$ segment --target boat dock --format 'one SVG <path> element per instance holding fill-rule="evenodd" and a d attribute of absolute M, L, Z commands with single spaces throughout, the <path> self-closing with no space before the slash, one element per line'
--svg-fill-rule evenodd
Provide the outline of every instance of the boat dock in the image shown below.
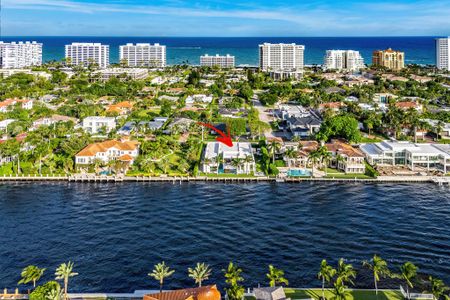
<path fill-rule="evenodd" d="M 449 185 L 450 187 L 450 177 L 437 177 L 432 179 L 434 183 L 438 184 L 440 186 Z"/>
<path fill-rule="evenodd" d="M 7 176 L 0 176 L 0 182 L 44 182 L 59 181 L 89 183 L 111 183 L 134 182 L 160 182 L 173 183 L 206 182 L 235 183 L 253 183 L 257 182 L 276 183 L 289 183 L 312 182 L 369 183 L 434 183 L 440 186 L 450 185 L 450 177 L 422 176 L 382 176 L 375 178 L 353 178 L 349 177 L 345 178 L 336 178 L 286 177 L 282 178 L 278 177 L 221 177 L 197 176 L 198 177 L 185 176 L 125 176 L 121 175 L 115 176 L 87 174 L 77 174 L 73 175 L 47 175 L 43 176 L 37 175 L 27 176 L 23 175 Z"/>

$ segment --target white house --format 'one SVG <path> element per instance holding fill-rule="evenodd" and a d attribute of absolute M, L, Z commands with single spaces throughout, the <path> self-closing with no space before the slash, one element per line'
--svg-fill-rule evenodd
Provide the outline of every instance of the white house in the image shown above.
<path fill-rule="evenodd" d="M 412 170 L 422 169 L 427 171 L 434 170 L 446 173 L 450 171 L 450 145 L 426 144 L 417 144 L 410 142 L 386 141 L 372 144 L 364 144 L 360 146 L 361 151 L 365 154 L 367 160 L 371 165 L 378 166 L 405 166 Z"/>
<path fill-rule="evenodd" d="M 203 103 L 211 103 L 214 97 L 210 96 L 199 94 L 200 95 L 196 95 L 188 96 L 185 101 L 186 104 Z"/>
<path fill-rule="evenodd" d="M 41 118 L 33 122 L 33 126 L 32 129 L 35 129 L 41 126 L 48 126 L 61 122 L 70 122 L 77 123 L 78 121 L 78 119 L 66 116 L 60 115 L 52 115 L 51 117 L 47 117 Z"/>
<path fill-rule="evenodd" d="M 13 106 L 19 103 L 21 108 L 27 110 L 31 110 L 33 107 L 33 100 L 23 99 L 7 99 L 1 102 L 0 103 L 0 112 L 6 113 L 6 112 L 10 111 Z"/>
<path fill-rule="evenodd" d="M 99 133 L 100 129 L 104 128 L 107 134 L 116 128 L 116 121 L 114 117 L 91 116 L 84 119 L 82 123 L 82 128 L 87 132 L 92 134 L 96 134 Z"/>
<path fill-rule="evenodd" d="M 205 173 L 215 173 L 220 174 L 224 173 L 231 174 L 251 174 L 256 172 L 256 165 L 251 144 L 251 143 L 242 142 L 234 143 L 232 147 L 228 147 L 222 143 L 216 142 L 208 142 L 204 151 L 202 167 L 202 171 Z"/>
<path fill-rule="evenodd" d="M 295 136 L 304 138 L 312 135 L 319 131 L 322 123 L 321 118 L 317 114 L 312 111 L 301 106 L 295 105 L 281 105 L 279 108 L 279 116 L 286 124 L 287 129 Z"/>
<path fill-rule="evenodd" d="M 0 121 L 0 130 L 7 130 L 7 127 L 12 123 L 16 121 L 15 119 L 8 119 Z"/>

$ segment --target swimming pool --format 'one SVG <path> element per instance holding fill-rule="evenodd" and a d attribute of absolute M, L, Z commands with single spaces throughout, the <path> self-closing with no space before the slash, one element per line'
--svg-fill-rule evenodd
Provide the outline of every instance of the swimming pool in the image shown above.
<path fill-rule="evenodd" d="M 307 177 L 311 176 L 311 172 L 309 170 L 303 169 L 289 169 L 287 173 L 288 176 L 293 177 Z"/>

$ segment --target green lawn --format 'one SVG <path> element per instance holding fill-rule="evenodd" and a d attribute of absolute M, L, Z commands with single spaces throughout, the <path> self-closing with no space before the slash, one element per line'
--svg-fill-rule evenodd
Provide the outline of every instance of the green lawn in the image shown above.
<path fill-rule="evenodd" d="M 324 178 L 334 178 L 341 179 L 339 178 L 348 179 L 355 179 L 353 178 L 362 179 L 371 179 L 373 178 L 364 174 L 346 174 L 343 172 L 339 170 L 331 168 L 327 168 L 327 176 Z"/>
<path fill-rule="evenodd" d="M 380 138 L 376 138 L 378 137 L 371 138 L 365 137 L 363 136 L 360 141 L 360 143 L 375 143 L 380 142 L 383 140 Z"/>
<path fill-rule="evenodd" d="M 378 297 L 376 296 L 375 291 L 371 290 L 348 290 L 348 300 L 404 300 L 400 292 L 395 290 L 381 291 L 378 292 Z M 303 299 L 318 299 L 321 297 L 322 293 L 321 289 L 309 289 L 301 290 L 295 289 L 285 288 L 286 297 L 290 298 L 294 300 Z M 328 299 L 333 299 L 334 296 L 331 290 L 325 290 L 325 297 Z"/>

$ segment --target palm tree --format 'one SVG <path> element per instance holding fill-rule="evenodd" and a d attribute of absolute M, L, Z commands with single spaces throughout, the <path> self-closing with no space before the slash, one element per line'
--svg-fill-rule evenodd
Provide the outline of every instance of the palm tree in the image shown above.
<path fill-rule="evenodd" d="M 321 279 L 322 279 L 322 299 L 325 299 L 324 290 L 325 286 L 325 282 L 329 283 L 336 273 L 336 269 L 332 268 L 329 264 L 328 266 L 326 259 L 322 260 L 320 270 L 318 274 L 318 278 Z"/>
<path fill-rule="evenodd" d="M 319 152 L 321 157 L 322 163 L 324 166 L 326 176 L 327 174 L 327 170 L 329 161 L 332 159 L 332 155 L 325 146 L 323 146 L 319 148 Z"/>
<path fill-rule="evenodd" d="M 23 269 L 22 273 L 21 274 L 22 279 L 17 283 L 20 284 L 26 284 L 30 282 L 33 282 L 33 288 L 37 287 L 36 286 L 36 282 L 41 278 L 43 274 L 46 269 L 44 268 L 40 268 L 36 266 L 32 265 L 30 265 Z"/>
<path fill-rule="evenodd" d="M 441 299 L 445 292 L 449 290 L 449 288 L 445 286 L 444 282 L 442 280 L 429 276 L 429 280 L 431 289 L 431 293 L 435 298 L 437 300 Z"/>
<path fill-rule="evenodd" d="M 314 178 L 314 170 L 315 166 L 320 160 L 320 153 L 316 150 L 312 151 L 311 151 L 308 156 L 308 160 L 312 165 L 312 175 Z"/>
<path fill-rule="evenodd" d="M 229 286 L 230 287 L 226 288 L 226 293 L 229 300 L 240 300 L 243 298 L 245 290 L 243 289 L 245 288 L 238 284 L 240 283 L 239 282 L 245 281 L 241 274 L 242 273 L 242 269 L 230 262 L 226 270 L 223 270 L 224 274 L 226 280 L 225 281 Z"/>
<path fill-rule="evenodd" d="M 275 157 L 276 153 L 280 150 L 281 146 L 277 141 L 273 140 L 273 142 L 272 140 L 268 146 L 269 153 L 271 154 L 272 158 L 272 163 L 275 164 Z"/>
<path fill-rule="evenodd" d="M 219 174 L 220 168 L 220 164 L 223 163 L 223 153 L 222 153 L 216 156 L 217 171 L 217 174 Z"/>
<path fill-rule="evenodd" d="M 436 141 L 438 141 L 444 126 L 444 124 L 440 119 L 436 124 Z"/>
<path fill-rule="evenodd" d="M 234 158 L 233 158 L 231 162 L 231 165 L 236 168 L 236 174 L 240 173 L 238 172 L 239 168 L 241 165 L 242 159 L 238 157 Z"/>
<path fill-rule="evenodd" d="M 269 265 L 269 273 L 267 274 L 266 275 L 269 280 L 270 287 L 274 287 L 278 284 L 283 284 L 287 285 L 289 284 L 288 280 L 284 277 L 284 271 L 280 269 L 275 268 L 273 265 Z"/>
<path fill-rule="evenodd" d="M 154 268 L 151 273 L 148 273 L 148 276 L 152 277 L 156 280 L 159 281 L 160 287 L 160 293 L 162 293 L 164 279 L 170 276 L 174 273 L 174 270 L 172 270 L 167 266 L 166 265 L 164 261 L 163 262 L 158 264 L 154 266 Z"/>
<path fill-rule="evenodd" d="M 336 281 L 334 284 L 333 292 L 334 296 L 333 299 L 338 300 L 343 300 L 347 299 L 348 294 L 349 294 L 345 286 L 342 281 Z"/>
<path fill-rule="evenodd" d="M 289 158 L 288 159 L 288 166 L 290 169 L 291 159 L 294 159 L 298 157 L 298 151 L 296 151 L 296 150 L 292 148 L 288 148 L 285 152 L 285 157 Z"/>
<path fill-rule="evenodd" d="M 56 270 L 55 275 L 56 275 L 55 280 L 63 280 L 64 282 L 64 298 L 67 299 L 68 285 L 69 278 L 78 275 L 78 273 L 74 272 L 73 273 L 73 269 L 74 263 L 69 261 L 66 265 L 66 263 L 62 263 Z"/>
<path fill-rule="evenodd" d="M 48 300 L 62 300 L 64 296 L 62 289 L 61 291 L 61 287 L 58 283 L 56 286 L 49 291 L 48 292 L 45 296 L 45 299 Z"/>
<path fill-rule="evenodd" d="M 406 283 L 408 299 L 409 299 L 409 288 L 413 288 L 413 284 L 412 282 L 413 278 L 415 278 L 417 274 L 417 269 L 418 269 L 414 264 L 410 262 L 407 262 L 400 266 L 400 272 L 399 276 L 401 280 L 402 278 Z"/>
<path fill-rule="evenodd" d="M 241 274 L 242 273 L 242 269 L 241 269 L 236 265 L 235 265 L 231 262 L 230 262 L 226 270 L 221 270 L 226 273 L 224 275 L 226 279 L 225 282 L 230 285 L 234 285 L 244 280 L 244 279 Z"/>
<path fill-rule="evenodd" d="M 336 274 L 337 274 L 337 280 L 335 281 L 341 281 L 344 285 L 344 283 L 349 282 L 354 285 L 353 280 L 351 279 L 356 277 L 356 272 L 351 264 L 347 264 L 345 263 L 343 258 L 340 258 L 338 262 L 338 266 Z"/>
<path fill-rule="evenodd" d="M 249 165 L 254 162 L 254 159 L 252 155 L 247 155 L 243 160 L 244 164 L 245 162 L 246 173 L 251 173 L 251 167 L 250 169 Z"/>
<path fill-rule="evenodd" d="M 373 260 L 372 258 L 372 263 L 368 261 L 363 261 L 363 265 L 373 271 L 374 283 L 376 294 L 378 294 L 378 288 L 377 283 L 380 279 L 380 276 L 384 277 L 389 275 L 390 273 L 389 268 L 388 270 L 387 262 L 377 255 L 374 255 Z"/>
<path fill-rule="evenodd" d="M 194 269 L 190 268 L 188 268 L 188 276 L 196 281 L 194 282 L 199 284 L 197 286 L 201 287 L 203 281 L 208 279 L 211 274 L 211 269 L 208 264 L 202 263 L 197 263 L 195 268 Z"/>

